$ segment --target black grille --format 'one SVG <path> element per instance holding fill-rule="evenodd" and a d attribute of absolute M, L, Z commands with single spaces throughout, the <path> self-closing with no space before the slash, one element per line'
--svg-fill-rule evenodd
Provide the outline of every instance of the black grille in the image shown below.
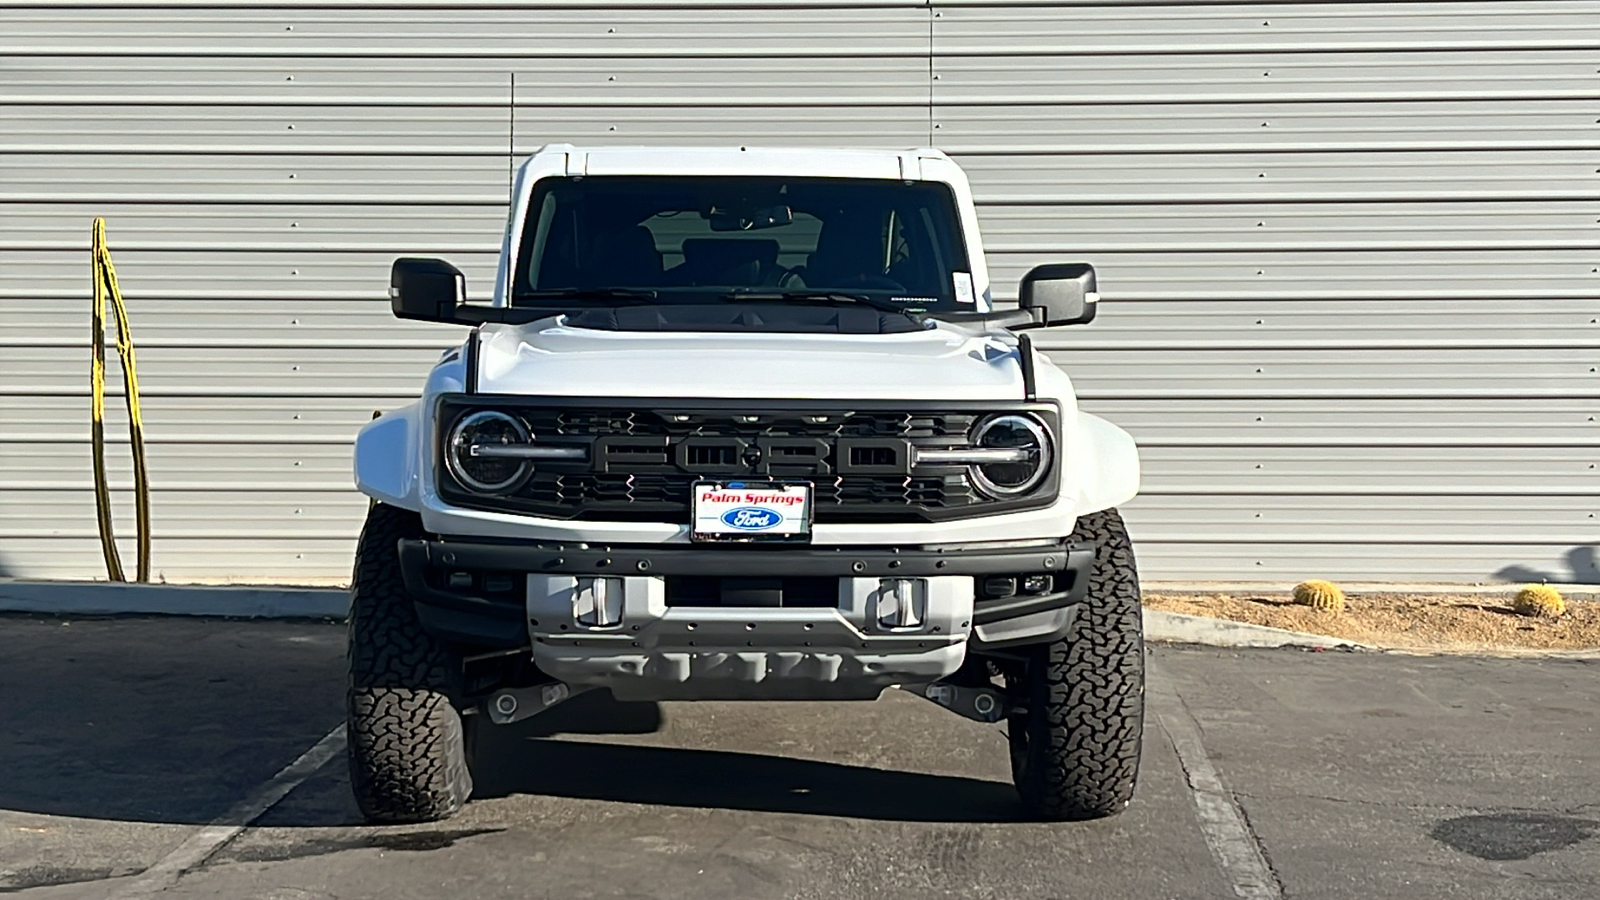
<path fill-rule="evenodd" d="M 998 502 L 982 496 L 971 485 L 964 465 L 912 465 L 915 448 L 964 447 L 973 425 L 989 411 L 827 410 L 760 411 L 536 405 L 523 401 L 486 403 L 474 396 L 470 405 L 446 397 L 438 419 L 445 428 L 465 411 L 490 407 L 520 415 L 539 445 L 578 445 L 588 448 L 584 460 L 538 461 L 531 475 L 509 495 L 489 497 L 455 489 L 445 474 L 439 484 L 450 500 L 464 506 L 518 510 L 545 517 L 687 523 L 692 485 L 701 480 L 802 480 L 813 484 L 813 522 L 908 521 L 980 515 L 1042 505 L 1053 499 L 1053 490 L 1021 501 Z"/>
<path fill-rule="evenodd" d="M 542 471 L 536 472 L 516 495 L 551 515 L 597 519 L 624 519 L 686 521 L 692 483 L 701 479 L 695 475 L 595 473 L 561 473 Z M 874 510 L 885 513 L 917 507 L 935 509 L 962 507 L 981 502 L 963 477 L 922 477 L 858 475 L 807 479 L 814 485 L 813 520 L 822 522 L 848 520 L 850 510 Z"/>
<path fill-rule="evenodd" d="M 517 411 L 535 434 L 575 436 L 724 436 L 733 437 L 778 436 L 831 438 L 844 437 L 895 437 L 911 439 L 948 438 L 963 441 L 977 416 L 968 414 L 836 411 L 733 414 L 726 411 L 547 408 L 524 408 Z M 756 421 L 741 421 L 753 417 Z"/>

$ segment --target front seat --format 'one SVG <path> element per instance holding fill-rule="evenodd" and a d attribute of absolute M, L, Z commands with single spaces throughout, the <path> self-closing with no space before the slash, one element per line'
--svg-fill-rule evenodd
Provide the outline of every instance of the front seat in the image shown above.
<path fill-rule="evenodd" d="M 868 287 L 889 287 L 888 280 L 884 275 L 882 236 L 869 220 L 840 218 L 829 218 L 822 227 L 815 250 L 809 256 L 802 276 L 807 287 L 844 289 Z"/>
<path fill-rule="evenodd" d="M 591 288 L 620 287 L 649 287 L 661 285 L 664 268 L 663 256 L 656 246 L 652 233 L 642 225 L 625 225 L 613 228 L 601 228 L 592 235 L 586 246 L 579 268 L 581 286 Z"/>
<path fill-rule="evenodd" d="M 748 287 L 766 284 L 776 273 L 776 264 L 780 249 L 779 241 L 771 239 L 732 238 L 687 238 L 682 245 L 684 263 L 670 272 L 678 284 Z"/>

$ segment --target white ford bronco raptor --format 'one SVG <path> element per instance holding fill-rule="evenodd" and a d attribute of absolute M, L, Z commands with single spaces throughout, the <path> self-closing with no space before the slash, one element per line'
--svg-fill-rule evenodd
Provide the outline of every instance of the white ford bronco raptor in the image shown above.
<path fill-rule="evenodd" d="M 410 822 L 448 817 L 471 796 L 474 732 L 529 716 L 594 687 L 625 700 L 871 700 L 895 686 L 1008 732 L 1014 781 L 1025 808 L 1043 819 L 1082 819 L 1116 814 L 1130 802 L 1139 761 L 1144 701 L 1140 598 L 1132 547 L 1116 508 L 1138 492 L 1138 449 L 1125 431 L 1078 409 L 1070 379 L 1032 347 L 1028 329 L 1090 322 L 1097 306 L 1094 270 L 1085 264 L 1040 265 L 1021 280 L 1018 310 L 995 311 L 971 192 L 962 170 L 941 152 L 581 148 L 551 144 L 519 168 L 491 305 L 467 304 L 463 275 L 446 261 L 406 258 L 393 263 L 391 301 L 397 317 L 472 326 L 469 336 L 430 371 L 420 400 L 366 424 L 355 443 L 355 482 L 373 501 L 356 553 L 349 632 L 348 741 L 354 797 L 371 821 Z"/>

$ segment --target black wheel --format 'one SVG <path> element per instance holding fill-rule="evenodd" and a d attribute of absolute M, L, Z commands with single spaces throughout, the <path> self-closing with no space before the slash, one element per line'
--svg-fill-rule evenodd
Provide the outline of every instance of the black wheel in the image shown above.
<path fill-rule="evenodd" d="M 1014 782 L 1024 803 L 1037 817 L 1054 820 L 1081 820 L 1115 815 L 1127 807 L 1135 789 L 1143 731 L 1144 666 L 1140 593 L 1132 547 L 1119 513 L 1114 508 L 1079 518 L 1071 539 L 1097 544 L 1096 562 L 1089 579 L 1087 602 L 1080 607 L 1067 638 L 1033 648 L 1025 670 L 1013 676 L 1013 690 L 1023 698 L 1024 707 L 1009 718 L 1008 728 Z"/>
<path fill-rule="evenodd" d="M 398 566 L 397 541 L 422 535 L 421 519 L 414 513 L 374 503 L 359 540 L 353 578 L 348 647 L 347 732 L 351 783 L 359 809 L 370 822 L 409 823 L 442 819 L 458 811 L 471 794 L 472 780 L 468 766 L 462 718 L 450 699 L 461 671 L 459 661 L 448 647 L 425 632 L 404 589 Z"/>

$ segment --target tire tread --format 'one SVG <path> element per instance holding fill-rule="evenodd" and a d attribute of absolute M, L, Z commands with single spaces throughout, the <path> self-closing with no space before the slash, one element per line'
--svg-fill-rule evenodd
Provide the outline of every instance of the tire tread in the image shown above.
<path fill-rule="evenodd" d="M 1143 733 L 1144 667 L 1141 597 L 1132 545 L 1118 511 L 1112 509 L 1080 517 L 1071 539 L 1095 543 L 1098 555 L 1088 583 L 1088 595 L 1067 637 L 1035 649 L 1026 678 L 1027 710 L 1010 722 L 1014 780 L 1025 803 L 1040 819 L 1075 820 L 1105 817 L 1123 811 L 1131 800 L 1137 779 Z"/>
<path fill-rule="evenodd" d="M 471 795 L 472 781 L 466 758 L 462 720 L 452 701 L 459 666 L 447 646 L 424 631 L 399 574 L 397 543 L 403 538 L 421 536 L 421 521 L 414 513 L 374 503 L 358 543 L 348 627 L 349 677 L 347 693 L 347 730 L 351 785 L 359 809 L 370 822 L 398 824 L 440 820 L 456 813 Z"/>

